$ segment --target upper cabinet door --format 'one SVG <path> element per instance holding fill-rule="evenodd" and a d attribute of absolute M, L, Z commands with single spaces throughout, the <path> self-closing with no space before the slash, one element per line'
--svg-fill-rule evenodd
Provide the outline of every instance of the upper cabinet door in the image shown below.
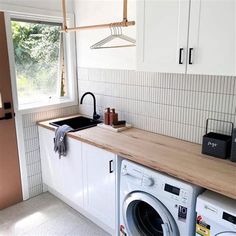
<path fill-rule="evenodd" d="M 188 30 L 189 8 L 190 0 L 143 0 L 141 1 L 137 1 L 137 70 L 145 71 L 186 73 L 187 49 Z"/>
<path fill-rule="evenodd" d="M 236 18 L 235 14 L 236 10 L 236 0 L 192 0 L 191 3 L 190 20 L 189 43 L 189 48 L 192 52 L 190 60 L 190 65 L 188 61 L 188 67 L 187 72 L 190 74 L 198 74 L 221 75 L 236 75 L 236 60 L 235 56 L 236 52 Z"/>

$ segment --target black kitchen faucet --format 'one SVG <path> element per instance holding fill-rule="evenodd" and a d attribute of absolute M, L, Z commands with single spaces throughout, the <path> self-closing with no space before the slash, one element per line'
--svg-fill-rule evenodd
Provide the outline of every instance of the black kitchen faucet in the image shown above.
<path fill-rule="evenodd" d="M 97 114 L 96 109 L 96 99 L 93 93 L 91 92 L 86 92 L 86 94 L 85 92 L 81 98 L 80 103 L 81 105 L 83 102 L 84 97 L 89 94 L 93 97 L 93 103 L 94 107 L 93 118 L 94 120 L 98 120 L 100 117 L 101 116 Z"/>

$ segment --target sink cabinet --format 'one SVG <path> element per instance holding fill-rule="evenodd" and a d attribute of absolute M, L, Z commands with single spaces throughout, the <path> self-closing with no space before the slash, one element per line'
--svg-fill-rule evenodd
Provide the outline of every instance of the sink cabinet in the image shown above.
<path fill-rule="evenodd" d="M 66 202 L 73 207 L 80 210 L 81 208 L 81 213 L 93 221 L 105 230 L 113 234 L 115 230 L 115 206 L 116 176 L 115 172 L 116 155 L 99 148 L 83 143 L 73 138 L 67 137 L 68 147 L 68 151 L 67 156 L 60 159 L 58 153 L 54 152 L 54 141 L 55 132 L 46 128 L 39 127 L 40 152 L 41 156 L 42 174 L 44 184 L 53 194 L 58 193 L 57 196 Z"/>
<path fill-rule="evenodd" d="M 55 135 L 53 131 L 40 127 L 39 128 L 40 149 L 41 157 L 42 173 L 43 183 L 49 187 L 55 190 L 71 201 L 76 204 L 80 207 L 84 207 L 83 190 L 83 176 L 82 167 L 81 142 L 70 138 L 67 139 L 68 143 L 68 152 L 67 156 L 60 159 L 58 153 L 54 153 L 54 137 Z"/>

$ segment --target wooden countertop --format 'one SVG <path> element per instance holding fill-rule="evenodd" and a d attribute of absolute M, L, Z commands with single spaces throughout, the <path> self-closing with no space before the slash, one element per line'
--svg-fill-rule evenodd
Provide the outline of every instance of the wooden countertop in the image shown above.
<path fill-rule="evenodd" d="M 219 159 L 201 154 L 201 145 L 196 144 L 157 134 L 133 128 L 117 133 L 97 127 L 91 128 L 68 134 L 68 136 L 117 154 L 125 158 L 135 162 L 186 181 L 219 193 L 232 198 L 236 200 L 236 163 L 231 162 L 228 160 Z M 53 120 L 48 121 L 38 122 L 40 126 L 54 130 L 56 128 L 48 124 Z"/>

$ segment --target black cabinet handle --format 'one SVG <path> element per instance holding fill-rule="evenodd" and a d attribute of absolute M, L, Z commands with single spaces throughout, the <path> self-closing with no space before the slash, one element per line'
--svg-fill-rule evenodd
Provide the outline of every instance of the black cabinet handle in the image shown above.
<path fill-rule="evenodd" d="M 189 63 L 190 65 L 193 64 L 192 57 L 193 48 L 189 48 Z"/>
<path fill-rule="evenodd" d="M 109 173 L 113 173 L 114 169 L 113 171 L 112 166 L 113 160 L 110 160 L 109 163 Z"/>
<path fill-rule="evenodd" d="M 183 64 L 182 56 L 184 48 L 180 48 L 179 51 L 179 64 Z"/>

